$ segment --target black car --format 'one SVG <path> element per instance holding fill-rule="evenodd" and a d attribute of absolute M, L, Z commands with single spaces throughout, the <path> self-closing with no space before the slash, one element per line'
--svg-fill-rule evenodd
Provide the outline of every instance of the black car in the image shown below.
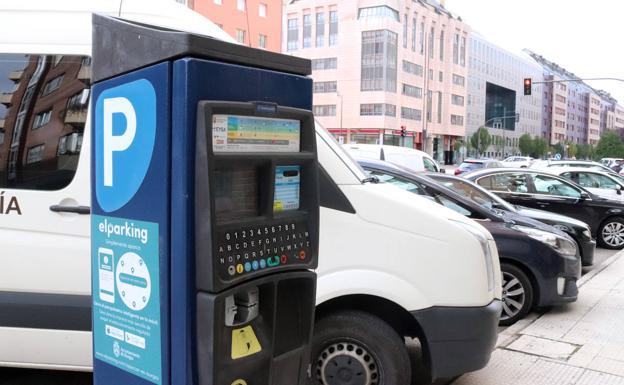
<path fill-rule="evenodd" d="M 429 198 L 480 223 L 492 234 L 497 246 L 502 273 L 503 312 L 500 323 L 507 326 L 520 319 L 534 306 L 549 306 L 572 302 L 577 299 L 578 291 L 576 283 L 581 271 L 581 265 L 576 244 L 569 236 L 551 226 L 508 211 L 486 208 L 467 199 L 427 177 L 383 161 L 359 160 L 361 166 L 380 181 L 394 184 L 401 188 Z"/>
<path fill-rule="evenodd" d="M 464 178 L 450 175 L 431 173 L 425 173 L 425 175 L 435 180 L 444 186 L 482 206 L 489 208 L 496 208 L 520 214 L 547 224 L 567 233 L 577 242 L 583 266 L 589 266 L 593 265 L 596 243 L 592 237 L 590 227 L 585 223 L 570 217 L 546 211 L 519 206 L 512 205 L 495 194 Z"/>
<path fill-rule="evenodd" d="M 610 249 L 624 249 L 624 204 L 618 201 L 603 198 L 596 195 L 568 179 L 531 169 L 497 169 L 495 170 L 480 170 L 466 174 L 464 177 L 495 193 L 512 204 L 540 209 L 572 217 L 586 223 L 590 226 L 593 236 L 597 238 L 599 246 Z"/>

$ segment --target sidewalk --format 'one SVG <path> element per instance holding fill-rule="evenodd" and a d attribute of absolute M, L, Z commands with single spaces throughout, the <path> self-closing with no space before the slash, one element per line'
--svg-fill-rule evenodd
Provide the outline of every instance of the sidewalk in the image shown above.
<path fill-rule="evenodd" d="M 485 369 L 462 376 L 451 384 L 456 385 L 607 385 L 624 384 L 624 257 L 624 252 L 619 252 L 608 260 L 600 267 L 582 278 L 580 282 L 581 287 L 578 301 L 563 307 L 552 309 L 546 314 L 521 321 L 499 334 L 498 344 L 489 364 Z"/>

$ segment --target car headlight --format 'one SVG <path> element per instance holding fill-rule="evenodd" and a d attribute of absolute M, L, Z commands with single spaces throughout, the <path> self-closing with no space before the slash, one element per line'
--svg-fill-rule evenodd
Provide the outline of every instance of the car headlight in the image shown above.
<path fill-rule="evenodd" d="M 480 245 L 482 249 L 487 271 L 488 291 L 494 290 L 494 273 L 492 252 L 490 248 L 490 244 L 487 239 L 484 235 L 481 229 L 473 225 L 463 222 L 457 221 L 453 221 L 461 226 L 476 238 Z"/>
<path fill-rule="evenodd" d="M 550 246 L 562 255 L 571 256 L 575 256 L 577 253 L 577 247 L 574 241 L 563 237 L 553 233 L 533 228 L 519 225 L 515 225 L 511 228 L 526 234 L 530 237 Z"/>

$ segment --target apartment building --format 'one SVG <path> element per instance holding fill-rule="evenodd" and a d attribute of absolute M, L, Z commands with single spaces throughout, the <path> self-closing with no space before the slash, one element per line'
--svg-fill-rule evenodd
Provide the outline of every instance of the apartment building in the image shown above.
<path fill-rule="evenodd" d="M 206 17 L 216 24 L 242 44 L 257 48 L 265 49 L 280 53 L 282 44 L 282 16 L 283 4 L 282 0 L 181 0 L 180 2 L 185 3 L 192 9 Z"/>
<path fill-rule="evenodd" d="M 312 60 L 314 87 L 314 112 L 318 120 L 342 142 L 392 144 L 425 149 L 440 161 L 448 163 L 453 161 L 456 140 L 465 136 L 468 61 L 467 56 L 469 27 L 444 7 L 443 3 L 432 0 L 389 0 L 372 2 L 351 0 L 290 0 L 285 8 L 283 52 Z"/>
<path fill-rule="evenodd" d="M 481 127 L 486 127 L 495 139 L 485 155 L 493 157 L 504 157 L 519 153 L 518 143 L 519 137 L 526 133 L 535 136 L 541 136 L 542 114 L 542 98 L 541 85 L 535 84 L 531 96 L 524 96 L 523 80 L 528 77 L 537 79 L 542 77 L 542 68 L 523 53 L 514 54 L 488 41 L 482 36 L 476 33 L 470 33 L 470 41 L 468 79 L 467 119 L 466 134 L 467 139 Z"/>
<path fill-rule="evenodd" d="M 575 74 L 535 53 L 525 50 L 535 62 L 542 67 L 544 80 L 551 81 L 543 86 L 543 109 L 542 132 L 543 137 L 549 140 L 551 145 L 565 141 L 596 145 L 604 131 L 614 129 L 620 131 L 624 130 L 624 110 L 613 97 L 604 91 L 594 89 L 578 78 Z M 570 82 L 560 82 L 571 79 L 577 80 Z"/>

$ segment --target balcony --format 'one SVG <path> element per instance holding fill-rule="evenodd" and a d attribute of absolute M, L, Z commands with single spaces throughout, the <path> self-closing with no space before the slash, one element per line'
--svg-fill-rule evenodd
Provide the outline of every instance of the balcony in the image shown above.
<path fill-rule="evenodd" d="M 84 125 L 86 121 L 87 117 L 87 109 L 85 108 L 83 109 L 67 109 L 65 117 L 64 122 L 68 124 Z"/>
<path fill-rule="evenodd" d="M 2 104 L 8 107 L 12 104 L 11 102 L 13 97 L 13 93 L 0 93 L 0 104 Z"/>
<path fill-rule="evenodd" d="M 19 82 L 21 79 L 24 73 L 24 71 L 22 70 L 18 70 L 10 72 L 8 78 L 13 81 L 15 82 Z"/>

